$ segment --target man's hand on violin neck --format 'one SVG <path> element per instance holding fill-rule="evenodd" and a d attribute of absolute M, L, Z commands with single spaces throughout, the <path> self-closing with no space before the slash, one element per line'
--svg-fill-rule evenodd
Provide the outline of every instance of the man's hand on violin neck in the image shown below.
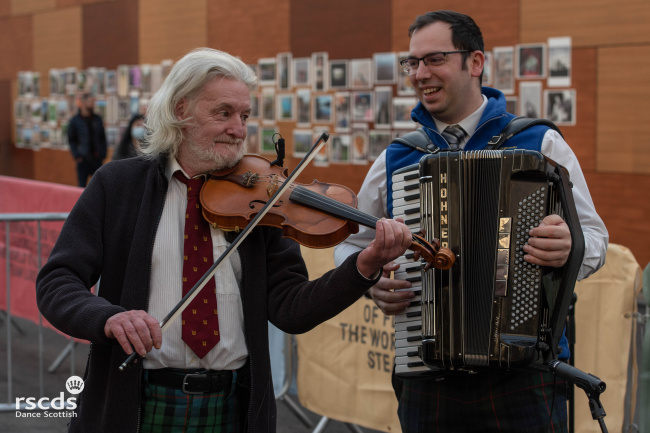
<path fill-rule="evenodd" d="M 359 255 L 357 259 L 357 266 L 361 274 L 369 278 L 375 275 L 386 264 L 401 256 L 412 244 L 412 235 L 408 228 L 401 219 L 395 220 L 385 219 L 377 220 L 375 238 Z"/>

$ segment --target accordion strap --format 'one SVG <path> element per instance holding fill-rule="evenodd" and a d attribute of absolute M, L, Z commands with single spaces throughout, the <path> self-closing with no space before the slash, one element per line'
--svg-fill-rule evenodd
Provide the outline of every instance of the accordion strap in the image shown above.
<path fill-rule="evenodd" d="M 441 149 L 433 143 L 425 131 L 421 127 L 416 130 L 408 133 L 400 137 L 396 138 L 391 142 L 397 143 L 411 147 L 422 152 L 430 154 L 435 154 Z"/>
<path fill-rule="evenodd" d="M 499 135 L 493 136 L 487 144 L 485 150 L 494 150 L 498 149 L 509 139 L 520 132 L 530 127 L 538 125 L 544 125 L 556 131 L 562 136 L 560 129 L 551 121 L 546 119 L 535 119 L 520 116 L 512 119 L 503 129 Z M 439 152 L 440 148 L 433 143 L 422 127 L 415 130 L 395 139 L 391 142 L 402 144 L 428 154 L 434 154 Z"/>
<path fill-rule="evenodd" d="M 539 125 L 544 125 L 558 132 L 562 137 L 562 134 L 558 127 L 551 121 L 546 119 L 536 119 L 520 116 L 512 119 L 503 129 L 500 134 L 493 137 L 488 143 L 486 149 L 489 150 L 495 150 L 502 146 L 506 141 L 518 133 L 532 126 Z"/>

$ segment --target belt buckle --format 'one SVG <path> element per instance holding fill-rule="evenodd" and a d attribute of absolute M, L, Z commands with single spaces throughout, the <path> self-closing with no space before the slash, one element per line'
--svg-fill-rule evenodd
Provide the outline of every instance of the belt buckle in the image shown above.
<path fill-rule="evenodd" d="M 183 393 L 190 394 L 202 394 L 206 391 L 189 391 L 186 389 L 186 385 L 188 385 L 188 380 L 187 382 L 188 377 L 201 377 L 205 379 L 207 379 L 207 374 L 199 373 L 189 373 L 191 374 L 186 374 L 183 379 L 182 388 L 181 387 Z"/>

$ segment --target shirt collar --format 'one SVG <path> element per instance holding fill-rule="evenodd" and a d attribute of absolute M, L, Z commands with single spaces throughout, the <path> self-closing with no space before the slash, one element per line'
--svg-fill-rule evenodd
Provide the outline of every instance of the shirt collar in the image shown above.
<path fill-rule="evenodd" d="M 165 170 L 165 174 L 168 181 L 169 182 L 176 171 L 181 171 L 185 177 L 189 179 L 190 177 L 182 168 L 178 162 L 176 158 L 170 155 L 167 159 Z M 197 177 L 205 177 L 205 175 L 198 175 Z"/>
<path fill-rule="evenodd" d="M 487 105 L 488 101 L 487 97 L 484 95 L 482 95 L 483 101 L 479 108 L 474 112 L 464 119 L 457 123 L 467 134 L 467 139 L 469 139 L 474 133 L 477 127 L 483 113 Z M 451 125 L 438 120 L 434 117 L 433 119 L 435 123 L 437 130 L 440 132 L 444 131 L 445 128 Z"/>

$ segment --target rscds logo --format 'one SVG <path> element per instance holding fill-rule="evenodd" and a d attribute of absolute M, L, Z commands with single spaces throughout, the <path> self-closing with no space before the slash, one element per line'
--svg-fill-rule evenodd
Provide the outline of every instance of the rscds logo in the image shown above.
<path fill-rule="evenodd" d="M 38 398 L 34 397 L 16 397 L 16 417 L 75 417 L 76 413 L 73 411 L 77 408 L 76 397 L 68 397 L 67 400 L 65 394 L 62 390 L 58 396 L 52 399 L 45 397 Z M 76 395 L 82 392 L 84 387 L 84 380 L 77 376 L 71 376 L 66 382 L 66 390 L 71 394 Z"/>

